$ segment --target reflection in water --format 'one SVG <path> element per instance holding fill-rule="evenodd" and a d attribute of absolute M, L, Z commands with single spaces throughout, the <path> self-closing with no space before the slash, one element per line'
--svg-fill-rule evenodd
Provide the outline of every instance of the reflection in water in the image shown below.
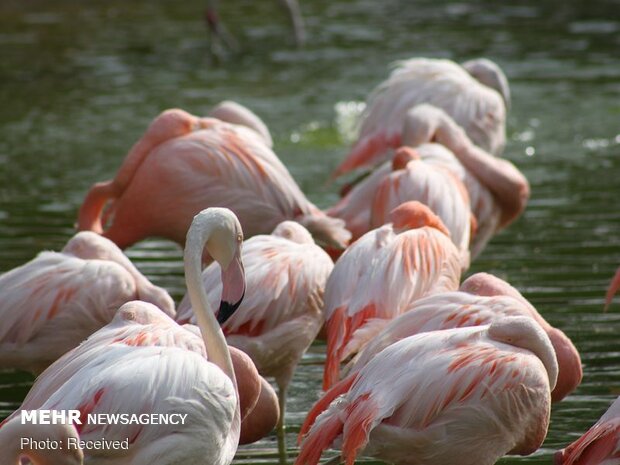
<path fill-rule="evenodd" d="M 460 61 L 483 55 L 498 61 L 510 79 L 513 97 L 506 154 L 528 176 L 533 196 L 524 217 L 493 240 L 470 271 L 491 271 L 518 287 L 550 322 L 572 337 L 584 360 L 584 382 L 577 392 L 554 408 L 551 428 L 544 448 L 532 457 L 503 459 L 501 463 L 548 463 L 551 451 L 574 440 L 595 422 L 620 392 L 620 305 L 617 301 L 610 314 L 601 313 L 605 289 L 620 261 L 620 214 L 617 208 L 620 173 L 620 89 L 619 22 L 612 13 L 618 7 L 613 0 L 567 3 L 526 1 L 512 7 L 491 1 L 442 3 L 433 1 L 317 0 L 301 4 L 308 31 L 308 45 L 299 51 L 285 42 L 287 24 L 275 2 L 222 1 L 222 14 L 241 39 L 244 51 L 217 64 L 209 62 L 203 19 L 204 2 L 124 2 L 117 0 L 82 3 L 8 0 L 0 5 L 0 96 L 0 271 L 8 270 L 32 258 L 40 249 L 59 249 L 72 234 L 78 206 L 91 183 L 111 176 L 130 146 L 160 110 L 177 106 L 199 115 L 221 99 L 235 99 L 255 110 L 271 127 L 277 152 L 309 198 L 323 207 L 335 202 L 337 187 L 323 182 L 347 150 L 351 127 L 350 114 L 374 86 L 386 76 L 389 62 L 414 56 L 448 57 Z M 151 240 L 129 249 L 129 256 L 154 282 L 167 288 L 177 299 L 184 294 L 180 249 L 167 241 Z M 290 447 L 306 412 L 318 395 L 325 347 L 318 342 L 307 356 L 292 383 L 287 421 Z M 33 379 L 28 374 L 0 373 L 0 413 L 5 414 L 18 406 Z M 239 453 L 238 460 L 244 463 L 275 463 L 275 440 L 271 437 Z"/>

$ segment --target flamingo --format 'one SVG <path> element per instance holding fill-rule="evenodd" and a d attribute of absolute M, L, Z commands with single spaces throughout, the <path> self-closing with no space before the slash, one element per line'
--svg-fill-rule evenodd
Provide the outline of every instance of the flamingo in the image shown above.
<path fill-rule="evenodd" d="M 438 465 L 492 465 L 506 453 L 525 455 L 533 453 L 542 443 L 547 433 L 551 405 L 550 393 L 557 379 L 557 362 L 550 340 L 538 324 L 528 317 L 511 317 L 497 320 L 489 325 L 428 332 L 405 338 L 384 349 L 363 367 L 345 393 L 332 402 L 316 420 L 303 440 L 295 465 L 312 465 L 317 464 L 323 450 L 332 446 L 340 448 L 346 465 L 352 465 L 359 453 L 399 465 L 429 464 Z"/>
<path fill-rule="evenodd" d="M 211 52 L 215 54 L 216 44 L 219 44 L 223 47 L 233 50 L 237 48 L 237 43 L 235 39 L 222 22 L 218 10 L 218 0 L 208 0 L 208 4 L 205 13 L 205 19 L 211 41 Z M 296 0 L 279 0 L 279 2 L 285 10 L 292 26 L 296 45 L 299 46 L 303 45 L 305 41 L 305 28 L 298 1 Z"/>
<path fill-rule="evenodd" d="M 36 393 L 31 392 L 22 406 L 21 410 L 30 410 L 39 408 L 46 402 L 48 397 L 63 384 L 72 379 L 94 353 L 99 353 L 102 349 L 109 349 L 111 344 L 123 344 L 133 347 L 172 347 L 191 351 L 206 359 L 205 347 L 198 328 L 193 325 L 179 326 L 159 309 L 145 302 L 133 301 L 122 306 L 112 322 L 89 338 L 78 348 L 58 362 L 56 369 L 47 371 L 37 380 L 38 386 Z M 239 444 L 248 444 L 261 438 L 275 427 L 278 414 L 278 406 L 273 389 L 258 373 L 252 361 L 247 355 L 235 348 L 231 348 L 231 357 L 236 378 L 240 380 L 239 385 L 240 415 L 242 419 Z M 73 437 L 69 429 L 69 437 Z"/>
<path fill-rule="evenodd" d="M 392 320 L 357 354 L 348 367 L 346 381 L 340 383 L 339 389 L 333 389 L 323 397 L 332 399 L 340 394 L 339 390 L 351 382 L 351 378 L 377 354 L 386 347 L 403 338 L 424 332 L 461 327 L 488 325 L 499 319 L 510 316 L 525 316 L 534 319 L 546 333 L 554 348 L 558 363 L 558 378 L 554 389 L 551 394 L 553 402 L 560 401 L 580 384 L 582 376 L 582 369 L 579 353 L 570 340 L 562 331 L 552 327 L 538 312 L 513 286 L 494 276 L 486 273 L 477 273 L 465 281 L 458 291 L 446 292 L 425 297 L 412 302 L 405 312 Z M 313 421 L 314 414 L 309 414 L 308 419 Z"/>
<path fill-rule="evenodd" d="M 426 205 L 439 217 L 450 232 L 450 237 L 462 254 L 463 270 L 469 267 L 469 258 L 470 233 L 475 222 L 471 212 L 469 196 L 462 180 L 464 176 L 462 167 L 451 152 L 437 144 L 423 144 L 416 148 L 402 147 L 398 149 L 391 163 L 387 162 L 356 186 L 334 206 L 327 211 L 329 215 L 343 219 L 354 240 L 367 232 L 388 222 L 389 211 L 408 200 L 416 200 Z"/>
<path fill-rule="evenodd" d="M 334 172 L 334 176 L 339 176 L 353 169 L 378 164 L 390 155 L 387 149 L 402 146 L 402 132 L 405 115 L 409 109 L 424 102 L 445 110 L 467 134 L 476 145 L 495 155 L 500 155 L 505 144 L 506 103 L 510 96 L 500 94 L 508 91 L 507 79 L 499 67 L 489 60 L 483 59 L 469 61 L 464 68 L 449 60 L 439 59 L 414 58 L 399 62 L 389 78 L 378 86 L 371 94 L 362 116 L 358 139 L 347 157 Z M 485 82 L 478 82 L 476 76 L 482 76 Z M 486 84 L 499 86 L 494 89 Z"/>
<path fill-rule="evenodd" d="M 606 296 L 604 311 L 608 311 L 607 310 L 611 304 L 612 300 L 614 296 L 620 288 L 620 267 L 619 267 L 610 283 L 607 291 Z"/>
<path fill-rule="evenodd" d="M 112 460 L 119 465 L 201 463 L 207 458 L 215 465 L 230 464 L 239 443 L 241 418 L 240 387 L 235 376 L 231 354 L 211 309 L 201 278 L 202 251 L 206 244 L 209 253 L 221 266 L 226 302 L 223 306 L 237 306 L 243 295 L 245 287 L 240 252 L 243 235 L 239 221 L 229 209 L 209 208 L 196 215 L 188 232 L 184 255 L 186 282 L 204 345 L 190 331 L 179 326 L 156 307 L 144 302 L 130 302 L 121 308 L 112 323 L 96 333 L 77 348 L 61 357 L 38 378 L 23 403 L 21 409 L 78 409 L 84 419 L 87 413 L 186 413 L 188 420 L 186 425 L 81 424 L 77 430 L 81 439 L 129 440 L 129 451 L 86 450 L 87 460 Z M 0 436 L 12 433 L 0 427 Z M 241 366 L 254 366 L 249 362 Z"/>
<path fill-rule="evenodd" d="M 582 436 L 564 449 L 557 451 L 554 457 L 554 465 L 617 465 L 620 461 L 620 398 L 617 398 L 601 418 Z"/>
<path fill-rule="evenodd" d="M 243 301 L 235 312 L 222 326 L 227 342 L 249 354 L 262 376 L 274 376 L 278 387 L 280 419 L 277 432 L 284 452 L 284 422 L 286 393 L 298 362 L 316 337 L 323 323 L 322 297 L 327 280 L 334 266 L 328 254 L 315 244 L 309 232 L 300 224 L 290 221 L 285 221 L 277 226 L 271 235 L 260 235 L 252 237 L 244 243 L 242 256 L 246 278 L 246 292 Z M 220 267 L 215 263 L 203 270 L 204 287 L 209 290 L 213 305 L 217 302 L 221 293 L 219 281 Z M 182 323 L 195 320 L 190 303 L 186 296 L 179 306 L 177 320 Z"/>
<path fill-rule="evenodd" d="M 402 313 L 413 300 L 435 293 L 457 289 L 460 280 L 461 270 L 461 255 L 449 238 L 449 233 L 439 218 L 420 202 L 412 201 L 402 204 L 390 213 L 391 222 L 366 234 L 346 250 L 335 266 L 327 282 L 324 299 L 327 340 L 327 355 L 323 383 L 324 390 L 338 380 L 340 362 L 356 352 L 391 319 Z"/>
<path fill-rule="evenodd" d="M 549 337 L 555 350 L 558 362 L 559 372 L 556 386 L 552 392 L 552 401 L 557 402 L 575 390 L 581 382 L 583 374 L 579 352 L 570 339 L 560 330 L 550 325 L 536 309 L 518 290 L 502 279 L 487 273 L 476 273 L 462 283 L 459 290 L 480 296 L 508 296 L 517 300 L 525 311 L 539 324 Z"/>
<path fill-rule="evenodd" d="M 350 237 L 341 220 L 330 218 L 307 200 L 285 167 L 269 147 L 271 140 L 266 138 L 267 130 L 258 117 L 240 105 L 228 104 L 213 111 L 216 118 L 199 118 L 177 109 L 163 112 L 151 124 L 142 138 L 133 146 L 113 180 L 95 184 L 89 191 L 79 212 L 78 226 L 80 230 L 91 230 L 102 234 L 124 248 L 148 236 L 162 236 L 183 245 L 186 233 L 194 214 L 209 206 L 229 207 L 239 218 L 247 236 L 271 232 L 279 222 L 289 219 L 298 221 L 309 229 L 318 242 L 340 249 L 344 248 Z M 103 215 L 104 206 L 111 201 L 109 208 Z M 243 125 L 224 122 L 220 117 Z M 107 219 L 110 227 L 104 228 Z"/>
<path fill-rule="evenodd" d="M 495 233 L 515 220 L 525 209 L 530 192 L 528 181 L 518 169 L 510 162 L 493 156 L 473 144 L 467 135 L 445 111 L 427 104 L 422 104 L 407 110 L 402 137 L 404 145 L 414 147 L 421 160 L 446 169 L 464 185 L 470 200 L 470 208 L 475 220 L 470 248 L 472 258 L 476 257 Z M 355 186 L 334 206 L 327 213 L 345 220 L 354 237 L 366 228 L 369 215 L 367 206 L 373 201 L 377 187 L 389 171 L 388 163 L 385 163 L 370 176 Z M 402 166 L 404 158 L 401 148 L 394 157 L 392 165 Z M 438 145 L 443 145 L 446 150 L 439 150 Z M 437 142 L 440 144 L 427 144 L 430 142 Z M 435 187 L 436 191 L 442 187 Z"/>
<path fill-rule="evenodd" d="M 170 316 L 175 315 L 174 302 L 165 290 L 152 284 L 131 262 L 113 242 L 92 232 L 80 232 L 70 239 L 61 252 L 43 251 L 31 261 L 0 276 L 0 322 L 0 367 L 21 369 L 39 373 L 66 352 L 75 347 L 87 337 L 111 321 L 120 305 L 126 302 L 137 299 L 153 303 Z"/>

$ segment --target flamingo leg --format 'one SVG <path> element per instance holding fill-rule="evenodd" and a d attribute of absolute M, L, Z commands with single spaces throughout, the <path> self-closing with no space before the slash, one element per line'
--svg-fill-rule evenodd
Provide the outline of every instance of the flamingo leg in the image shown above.
<path fill-rule="evenodd" d="M 604 311 L 607 311 L 609 306 L 610 306 L 614 296 L 620 288 L 620 266 L 616 272 L 616 273 L 609 286 L 607 291 L 605 303 Z"/>
<path fill-rule="evenodd" d="M 286 435 L 285 424 L 286 402 L 286 396 L 287 386 L 282 386 L 278 385 L 278 399 L 280 414 L 277 425 L 277 434 L 279 458 L 280 465 L 287 465 L 287 456 Z"/>
<path fill-rule="evenodd" d="M 277 377 L 276 378 L 276 383 L 278 387 L 278 399 L 280 414 L 276 428 L 278 444 L 279 460 L 280 465 L 287 465 L 286 426 L 285 428 L 286 405 L 286 399 L 288 387 L 292 378 L 294 367 L 294 365 L 284 373 Z"/>
<path fill-rule="evenodd" d="M 217 0 L 209 0 L 205 12 L 205 23 L 206 21 L 209 37 L 209 46 L 211 55 L 218 56 L 223 51 L 236 51 L 238 48 L 238 44 L 236 39 L 228 30 L 220 18 L 217 6 Z"/>
<path fill-rule="evenodd" d="M 295 42 L 297 46 L 302 46 L 305 42 L 305 28 L 298 1 L 296 0 L 280 0 L 281 5 L 285 8 L 287 12 L 293 28 L 295 38 Z"/>

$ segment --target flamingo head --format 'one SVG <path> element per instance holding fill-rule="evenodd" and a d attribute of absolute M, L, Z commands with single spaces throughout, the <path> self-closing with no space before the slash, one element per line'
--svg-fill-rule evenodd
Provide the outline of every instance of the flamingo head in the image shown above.
<path fill-rule="evenodd" d="M 524 316 L 515 316 L 502 318 L 493 322 L 488 329 L 488 335 L 493 340 L 528 350 L 536 355 L 544 365 L 548 376 L 550 390 L 554 389 L 557 383 L 558 377 L 558 364 L 554 348 L 548 336 L 539 324 L 530 317 Z"/>
<path fill-rule="evenodd" d="M 392 160 L 392 170 L 394 171 L 404 169 L 410 161 L 415 160 L 419 160 L 421 157 L 417 150 L 410 147 L 403 146 L 403 147 L 398 148 Z"/>
<path fill-rule="evenodd" d="M 199 118 L 181 109 L 170 109 L 161 113 L 150 125 L 147 130 L 145 135 L 153 146 L 157 145 L 171 139 L 182 136 L 207 126 L 203 118 Z"/>
<path fill-rule="evenodd" d="M 244 126 L 249 128 L 256 132 L 263 140 L 266 145 L 271 148 L 273 147 L 273 139 L 265 123 L 253 112 L 244 106 L 233 101 L 223 101 L 213 108 L 209 113 L 210 117 L 215 118 L 228 123 Z"/>
<path fill-rule="evenodd" d="M 292 221 L 284 221 L 276 226 L 272 233 L 273 236 L 281 237 L 300 244 L 313 244 L 315 243 L 310 232 L 299 223 Z"/>
<path fill-rule="evenodd" d="M 504 101 L 507 110 L 511 108 L 511 98 L 509 84 L 506 76 L 499 66 L 491 60 L 484 58 L 478 58 L 462 63 L 462 66 L 471 76 L 482 84 L 497 91 L 501 96 Z"/>
<path fill-rule="evenodd" d="M 395 230 L 403 230 L 415 229 L 427 226 L 437 229 L 449 237 L 450 233 L 440 218 L 427 206 L 417 201 L 409 201 L 401 204 L 390 212 L 389 217 Z"/>
<path fill-rule="evenodd" d="M 241 303 L 245 293 L 245 274 L 241 256 L 243 237 L 242 228 L 236 216 L 226 209 L 220 208 L 211 208 L 206 211 L 216 218 L 213 228 L 206 243 L 206 249 L 210 256 L 220 264 L 223 288 L 219 310 L 217 316 L 218 321 L 221 325 L 228 320 Z"/>
<path fill-rule="evenodd" d="M 113 321 L 118 323 L 125 324 L 128 322 L 142 325 L 146 325 L 158 323 L 170 324 L 172 321 L 168 315 L 163 312 L 159 307 L 151 303 L 140 300 L 133 300 L 125 303 L 118 309 L 114 317 Z"/>

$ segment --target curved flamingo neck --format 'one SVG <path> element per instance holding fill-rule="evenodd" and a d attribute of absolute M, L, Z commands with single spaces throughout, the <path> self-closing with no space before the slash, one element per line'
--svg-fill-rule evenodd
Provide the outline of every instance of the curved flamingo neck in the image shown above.
<path fill-rule="evenodd" d="M 521 316 L 507 317 L 496 321 L 491 324 L 488 330 L 489 337 L 497 341 L 505 343 L 528 350 L 539 358 L 546 370 L 549 378 L 550 389 L 553 390 L 557 383 L 559 370 L 555 351 L 549 338 L 539 324 L 529 317 Z"/>
<path fill-rule="evenodd" d="M 184 254 L 186 284 L 194 313 L 204 341 L 209 360 L 221 368 L 232 381 L 236 391 L 238 390 L 231 357 L 224 335 L 209 304 L 202 280 L 202 253 L 209 239 L 215 230 L 217 218 L 212 216 L 197 217 L 188 232 Z"/>

